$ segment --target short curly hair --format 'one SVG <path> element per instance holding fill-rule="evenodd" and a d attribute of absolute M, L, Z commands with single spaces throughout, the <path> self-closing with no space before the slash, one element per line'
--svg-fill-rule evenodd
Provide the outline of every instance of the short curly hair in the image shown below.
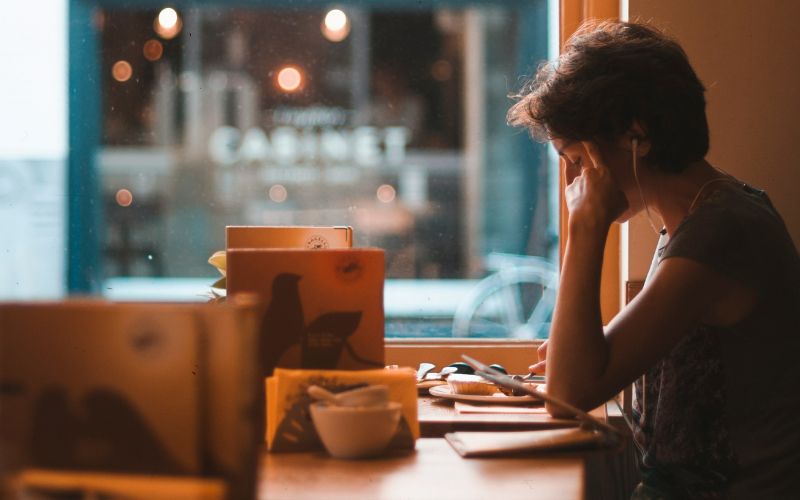
<path fill-rule="evenodd" d="M 641 124 L 652 146 L 644 160 L 663 171 L 680 172 L 692 162 L 702 159 L 709 150 L 709 135 L 705 107 L 705 88 L 690 65 L 686 54 L 677 42 L 658 29 L 648 24 L 616 21 L 588 21 L 567 42 L 558 61 L 541 65 L 536 75 L 514 98 L 519 99 L 508 112 L 507 118 L 510 125 L 527 127 L 535 139 L 546 141 L 556 137 L 573 140 L 614 141 L 629 130 L 635 121 Z"/>

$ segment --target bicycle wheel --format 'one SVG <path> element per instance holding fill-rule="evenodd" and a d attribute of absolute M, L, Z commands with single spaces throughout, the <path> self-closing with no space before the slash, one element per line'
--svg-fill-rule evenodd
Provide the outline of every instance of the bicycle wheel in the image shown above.
<path fill-rule="evenodd" d="M 552 312 L 555 302 L 555 289 L 557 281 L 557 274 L 553 269 L 542 266 L 522 266 L 503 268 L 479 282 L 455 312 L 453 324 L 453 337 L 495 337 L 525 339 L 542 338 L 547 336 Z"/>

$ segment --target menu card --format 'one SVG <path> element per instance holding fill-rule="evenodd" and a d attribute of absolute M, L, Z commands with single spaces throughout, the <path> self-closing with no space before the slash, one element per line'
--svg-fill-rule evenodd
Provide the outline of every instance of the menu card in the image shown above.
<path fill-rule="evenodd" d="M 50 491 L 48 498 L 80 497 L 81 491 L 103 492 L 107 498 L 190 498 L 177 494 L 185 491 L 212 491 L 201 498 L 223 497 L 233 500 L 255 497 L 258 445 L 264 425 L 253 416 L 263 382 L 258 376 L 255 356 L 257 304 L 233 299 L 221 304 L 117 303 L 92 300 L 71 300 L 62 302 L 0 303 L 0 388 L 0 459 L 0 498 L 4 498 L 6 474 L 28 471 L 20 478 L 24 486 Z"/>
<path fill-rule="evenodd" d="M 607 445 L 609 437 L 601 432 L 579 428 L 569 428 L 567 429 L 549 429 L 530 431 L 492 432 L 457 432 L 445 434 L 445 438 L 460 455 L 466 458 L 472 457 L 509 455 L 531 453 L 547 451 L 558 451 L 591 448 L 597 448 Z"/>
<path fill-rule="evenodd" d="M 531 406 L 516 406 L 506 405 L 484 404 L 472 404 L 456 401 L 454 407 L 458 414 L 536 414 L 547 415 L 547 411 L 543 405 Z"/>
<path fill-rule="evenodd" d="M 266 380 L 266 407 L 267 419 L 266 440 L 269 450 L 274 452 L 303 451 L 323 449 L 310 416 L 309 405 L 314 401 L 307 393 L 308 386 L 317 385 L 336 393 L 368 385 L 387 385 L 390 395 L 390 400 L 400 403 L 402 407 L 402 415 L 398 429 L 388 448 L 403 449 L 413 449 L 420 434 L 417 411 L 416 373 L 410 368 L 349 371 L 337 370 L 292 370 L 279 368 L 274 371 L 274 375 Z"/>
<path fill-rule="evenodd" d="M 296 249 L 231 249 L 227 251 L 227 291 L 229 298 L 238 294 L 258 294 L 265 304 L 260 327 L 258 351 L 263 377 L 271 375 L 275 367 L 354 370 L 384 367 L 384 312 L 383 308 L 384 252 L 377 248 L 310 250 Z"/>

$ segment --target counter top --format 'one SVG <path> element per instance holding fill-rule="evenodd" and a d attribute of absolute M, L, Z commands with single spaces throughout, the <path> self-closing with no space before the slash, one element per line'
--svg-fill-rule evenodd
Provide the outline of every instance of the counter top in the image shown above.
<path fill-rule="evenodd" d="M 562 500 L 583 498 L 585 465 L 581 457 L 567 457 L 461 458 L 443 438 L 422 438 L 417 441 L 415 451 L 396 454 L 381 458 L 365 460 L 334 460 L 323 452 L 275 454 L 264 453 L 261 464 L 258 500 L 296 500 L 304 498 L 316 498 L 330 500 L 376 500 L 399 499 L 472 500 L 557 499 Z"/>

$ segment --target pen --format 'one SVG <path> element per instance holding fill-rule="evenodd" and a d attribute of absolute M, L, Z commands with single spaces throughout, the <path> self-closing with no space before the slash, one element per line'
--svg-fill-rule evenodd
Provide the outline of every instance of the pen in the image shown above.
<path fill-rule="evenodd" d="M 536 375 L 532 373 L 530 373 L 525 376 L 521 378 L 521 381 L 525 381 L 541 383 L 545 383 L 545 376 L 543 375 Z"/>

